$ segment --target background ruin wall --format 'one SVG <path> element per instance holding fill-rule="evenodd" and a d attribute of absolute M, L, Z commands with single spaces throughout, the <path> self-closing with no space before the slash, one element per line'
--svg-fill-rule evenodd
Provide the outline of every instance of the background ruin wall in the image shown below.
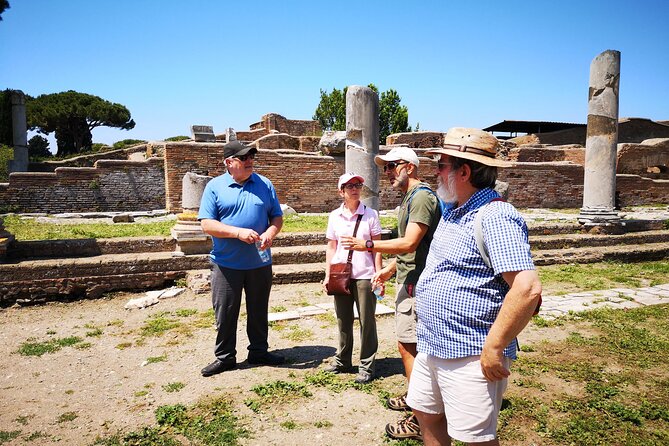
<path fill-rule="evenodd" d="M 146 161 L 97 161 L 94 168 L 57 168 L 55 173 L 11 173 L 9 183 L 0 184 L 0 211 L 57 213 L 65 212 L 137 211 L 167 208 L 172 212 L 181 212 L 181 183 L 186 172 L 215 176 L 224 172 L 223 143 L 161 142 L 157 151 L 163 158 L 154 157 Z M 582 207 L 583 166 L 575 163 L 582 159 L 584 149 L 571 146 L 563 148 L 522 148 L 515 150 L 518 167 L 499 170 L 499 179 L 509 183 L 509 201 L 518 207 L 577 208 Z M 289 205 L 299 212 L 327 212 L 339 205 L 340 199 L 335 185 L 344 168 L 344 158 L 301 153 L 297 151 L 276 151 L 260 148 L 255 171 L 267 177 L 274 183 L 281 202 Z M 637 144 L 620 144 L 616 193 L 621 206 L 669 203 L 669 174 L 643 174 L 647 166 L 666 165 L 669 158 L 669 140 L 652 146 Z M 399 204 L 401 196 L 390 185 L 385 175 L 380 173 L 380 209 L 393 209 Z M 435 164 L 431 159 L 421 157 L 420 177 L 435 186 Z"/>

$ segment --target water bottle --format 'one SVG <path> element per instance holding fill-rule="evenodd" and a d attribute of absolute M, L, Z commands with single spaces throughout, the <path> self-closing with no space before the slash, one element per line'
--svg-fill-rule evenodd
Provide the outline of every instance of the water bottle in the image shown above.
<path fill-rule="evenodd" d="M 269 249 L 267 248 L 265 249 L 261 249 L 262 242 L 260 240 L 255 242 L 255 245 L 258 251 L 258 253 L 262 262 L 265 263 L 270 261 L 270 256 Z"/>
<path fill-rule="evenodd" d="M 384 295 L 383 296 L 383 291 L 381 286 L 378 286 L 373 289 L 374 296 L 375 295 L 377 299 L 378 300 L 379 300 L 383 299 Z"/>

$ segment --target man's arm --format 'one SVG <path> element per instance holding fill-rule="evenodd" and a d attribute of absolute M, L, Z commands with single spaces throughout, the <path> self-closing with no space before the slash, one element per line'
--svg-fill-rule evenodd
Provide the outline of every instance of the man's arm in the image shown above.
<path fill-rule="evenodd" d="M 261 249 L 264 249 L 272 245 L 273 240 L 282 228 L 283 222 L 283 216 L 275 216 L 270 221 L 270 225 L 264 233 L 260 235 L 259 239 L 261 240 Z"/>
<path fill-rule="evenodd" d="M 400 254 L 414 252 L 417 248 L 420 242 L 427 232 L 430 227 L 426 224 L 414 222 L 409 222 L 406 229 L 404 237 L 394 239 L 374 241 L 374 252 L 390 254 Z M 341 242 L 346 249 L 352 249 L 358 251 L 363 251 L 367 250 L 364 239 L 349 237 L 342 237 Z"/>
<path fill-rule="evenodd" d="M 535 310 L 542 291 L 540 280 L 535 270 L 527 270 L 523 271 L 501 273 L 504 279 L 509 284 L 510 288 L 503 302 L 501 309 L 486 338 L 481 355 L 480 361 L 483 374 L 490 381 L 497 381 L 509 376 L 510 372 L 502 365 L 503 351 L 522 330 L 530 320 Z"/>
<path fill-rule="evenodd" d="M 261 238 L 260 237 L 257 232 L 251 229 L 238 227 L 225 224 L 219 221 L 212 219 L 201 219 L 201 227 L 203 232 L 213 237 L 222 238 L 236 238 L 247 243 L 254 243 Z"/>

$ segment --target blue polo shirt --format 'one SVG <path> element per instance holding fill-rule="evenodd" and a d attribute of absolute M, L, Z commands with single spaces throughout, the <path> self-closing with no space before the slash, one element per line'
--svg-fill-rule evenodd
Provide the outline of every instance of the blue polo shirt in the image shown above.
<path fill-rule="evenodd" d="M 272 218 L 282 215 L 279 201 L 274 188 L 270 180 L 254 172 L 243 185 L 236 183 L 228 172 L 213 179 L 207 184 L 202 197 L 199 212 L 198 219 L 213 219 L 228 225 L 252 229 L 261 234 L 266 231 Z M 210 255 L 213 262 L 227 268 L 245 270 L 254 269 L 271 264 L 271 257 L 269 263 L 262 261 L 254 244 L 249 244 L 234 238 L 221 238 L 213 237 L 213 247 Z"/>
<path fill-rule="evenodd" d="M 486 266 L 480 254 L 474 236 L 474 220 L 481 207 L 499 196 L 494 190 L 487 188 L 476 192 L 462 207 L 446 209 L 434 235 L 424 269 L 416 286 L 416 299 L 418 351 L 441 358 L 450 359 L 480 355 L 487 335 L 499 312 L 509 288 L 501 273 L 534 269 L 528 241 L 528 230 L 523 218 L 511 204 L 499 201 L 491 202 L 485 209 L 482 221 L 484 241 L 489 252 L 492 267 Z M 504 351 L 504 355 L 512 359 L 516 357 L 517 343 L 514 339 Z"/>

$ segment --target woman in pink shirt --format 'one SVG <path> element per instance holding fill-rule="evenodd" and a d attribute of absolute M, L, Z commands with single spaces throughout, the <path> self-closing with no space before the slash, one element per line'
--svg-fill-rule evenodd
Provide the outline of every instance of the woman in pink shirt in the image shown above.
<path fill-rule="evenodd" d="M 371 288 L 371 279 L 374 273 L 382 267 L 382 258 L 380 253 L 370 251 L 354 251 L 352 258 L 351 295 L 334 295 L 334 303 L 339 332 L 339 346 L 333 362 L 325 371 L 336 373 L 349 372 L 353 370 L 352 366 L 354 302 L 359 315 L 361 332 L 360 363 L 355 381 L 360 384 L 370 382 L 374 377 L 374 362 L 378 347 L 375 316 L 376 298 Z M 362 215 L 356 237 L 368 240 L 376 240 L 381 238 L 381 227 L 377 211 L 367 207 L 360 202 L 360 196 L 364 181 L 364 177 L 346 172 L 339 178 L 338 185 L 339 193 L 343 200 L 342 205 L 330 213 L 326 233 L 327 242 L 326 257 L 326 273 L 324 284 L 328 282 L 328 274 L 331 263 L 346 263 L 349 252 L 339 243 L 340 237 L 352 235 L 359 215 Z"/>

